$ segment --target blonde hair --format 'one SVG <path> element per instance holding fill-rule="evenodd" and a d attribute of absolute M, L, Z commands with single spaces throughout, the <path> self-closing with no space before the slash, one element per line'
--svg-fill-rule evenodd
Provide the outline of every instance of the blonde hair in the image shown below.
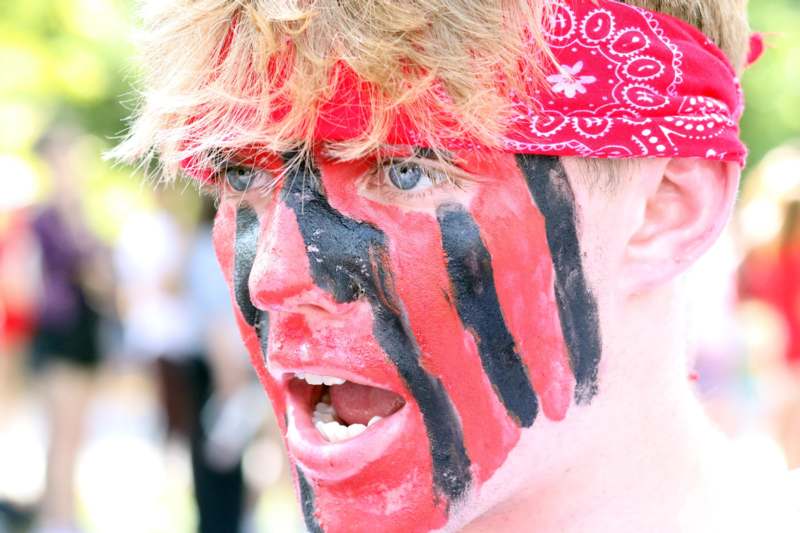
<path fill-rule="evenodd" d="M 747 0 L 619 0 L 623 3 L 640 7 L 653 11 L 662 12 L 683 20 L 696 27 L 700 30 L 725 53 L 736 70 L 740 73 L 745 67 L 748 54 L 751 31 L 747 18 Z"/>
<path fill-rule="evenodd" d="M 181 162 L 190 159 L 204 167 L 215 164 L 214 151 L 256 146 L 279 153 L 309 149 L 322 103 L 329 99 L 341 81 L 343 64 L 367 83 L 370 124 L 360 137 L 329 146 L 328 150 L 341 159 L 358 158 L 383 144 L 392 121 L 402 111 L 414 123 L 427 145 L 436 150 L 445 130 L 453 137 L 470 137 L 487 146 L 497 145 L 508 110 L 510 90 L 522 95 L 523 87 L 540 79 L 551 56 L 544 43 L 541 26 L 549 0 L 148 0 L 142 12 L 141 64 L 143 68 L 142 103 L 134 117 L 127 137 L 110 155 L 151 169 L 154 158 L 166 180 L 177 175 Z M 666 11 L 700 27 L 719 42 L 736 63 L 745 52 L 742 0 L 629 0 L 625 3 Z M 505 78 L 504 90 L 497 87 L 498 73 Z M 458 124 L 441 122 L 447 116 L 458 118 Z M 532 49 L 541 51 L 540 58 L 531 58 Z M 285 116 L 275 116 L 283 108 Z"/>

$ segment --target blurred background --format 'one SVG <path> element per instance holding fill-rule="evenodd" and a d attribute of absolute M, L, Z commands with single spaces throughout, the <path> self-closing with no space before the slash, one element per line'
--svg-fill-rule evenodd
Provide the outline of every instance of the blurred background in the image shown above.
<path fill-rule="evenodd" d="M 133 0 L 27 0 L 0 2 L 0 344 L 0 531 L 155 533 L 232 531 L 282 532 L 303 531 L 275 423 L 235 332 L 228 296 L 211 250 L 209 221 L 214 208 L 190 187 L 153 191 L 133 169 L 111 166 L 100 157 L 120 137 L 135 97 L 131 87 L 136 75 L 131 29 L 135 23 Z M 768 52 L 743 78 L 748 101 L 742 132 L 752 152 L 733 225 L 688 281 L 695 285 L 692 321 L 697 386 L 712 417 L 751 454 L 768 455 L 800 468 L 800 178 L 800 3 L 794 0 L 751 1 L 752 27 L 767 34 Z"/>

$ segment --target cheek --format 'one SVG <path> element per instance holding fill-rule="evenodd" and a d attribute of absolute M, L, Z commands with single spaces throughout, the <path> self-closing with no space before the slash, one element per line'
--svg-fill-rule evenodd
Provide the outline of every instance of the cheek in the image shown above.
<path fill-rule="evenodd" d="M 226 281 L 230 287 L 232 283 L 232 276 L 234 261 L 235 242 L 236 232 L 236 211 L 234 207 L 228 203 L 222 203 L 219 208 L 214 222 L 213 237 L 213 242 L 216 255 Z"/>
<path fill-rule="evenodd" d="M 548 243 L 544 218 L 535 205 L 520 170 L 511 157 L 509 161 L 496 161 L 493 166 L 501 171 L 503 183 L 485 183 L 477 190 L 469 210 L 481 230 L 481 236 L 492 259 L 497 295 L 505 321 L 529 373 L 531 381 L 539 397 L 543 413 L 551 420 L 563 419 L 574 395 L 575 381 L 571 368 L 569 354 L 562 332 L 554 286 L 554 271 L 551 253 Z"/>
<path fill-rule="evenodd" d="M 447 268 L 439 224 L 433 216 L 422 214 L 405 215 L 400 224 L 389 226 L 391 261 L 394 272 L 397 292 L 404 305 L 410 326 L 419 344 L 423 366 L 442 382 L 461 420 L 464 444 L 472 463 L 473 473 L 477 482 L 482 483 L 499 467 L 519 437 L 519 426 L 509 415 L 497 395 L 480 357 L 476 332 L 464 326 L 457 308 L 457 297 Z"/>
<path fill-rule="evenodd" d="M 264 344 L 253 327 L 247 323 L 240 307 L 237 303 L 234 284 L 235 271 L 237 259 L 237 207 L 231 202 L 224 202 L 220 205 L 215 221 L 213 235 L 213 242 L 216 255 L 225 279 L 229 287 L 232 305 L 241 336 L 248 350 L 252 364 L 256 371 L 261 382 L 272 400 L 276 412 L 280 415 L 284 412 L 284 404 L 282 395 L 278 394 L 275 383 L 268 373 L 265 365 Z M 279 427 L 285 432 L 285 422 L 282 416 L 278 416 Z"/>
<path fill-rule="evenodd" d="M 479 409 L 472 400 L 459 405 L 469 405 L 468 412 L 461 415 L 464 420 L 473 412 L 484 420 L 505 418 L 492 391 L 499 387 L 496 379 L 489 381 L 479 363 L 473 375 L 469 366 L 477 361 L 476 337 L 479 342 L 497 334 L 509 334 L 537 396 L 543 415 L 558 422 L 564 418 L 573 398 L 576 384 L 563 334 L 555 288 L 555 276 L 552 256 L 548 243 L 545 220 L 535 204 L 524 177 L 513 156 L 485 154 L 467 159 L 464 165 L 476 174 L 490 177 L 475 185 L 467 211 L 478 228 L 477 247 L 484 247 L 490 258 L 490 267 L 484 273 L 496 293 L 496 298 L 474 298 L 466 305 L 484 307 L 475 311 L 476 323 L 464 326 L 456 308 L 457 296 L 454 292 L 452 272 L 448 275 L 439 223 L 434 216 L 385 206 L 360 198 L 353 185 L 359 170 L 345 165 L 333 165 L 325 169 L 325 185 L 332 203 L 355 218 L 371 222 L 388 236 L 397 289 L 423 352 L 426 366 L 447 383 L 448 373 L 455 369 L 462 373 L 449 388 L 455 404 L 459 406 L 458 384 L 468 382 L 482 390 L 489 388 L 483 396 L 492 398 Z M 476 335 L 476 329 L 497 314 L 503 315 L 496 328 L 487 328 L 483 340 Z M 524 376 L 499 376 L 510 382 L 509 388 L 525 389 Z M 524 405 L 512 410 L 512 418 L 529 418 L 536 414 Z M 524 392 L 509 392 L 505 405 L 510 406 L 516 396 L 524 396 Z M 470 429 L 465 422 L 465 439 L 469 447 Z M 500 432 L 499 447 L 504 449 L 505 432 Z"/>
<path fill-rule="evenodd" d="M 386 234 L 394 286 L 411 330 L 420 348 L 422 366 L 441 382 L 459 416 L 465 447 L 471 460 L 475 481 L 482 484 L 503 462 L 520 435 L 520 421 L 497 394 L 497 381 L 487 371 L 492 364 L 479 348 L 479 343 L 486 342 L 475 329 L 465 324 L 459 310 L 452 274 L 448 269 L 442 237 L 442 227 L 435 214 L 409 212 L 364 200 L 357 195 L 342 164 L 323 169 L 326 191 L 333 206 L 354 218 L 372 223 Z M 536 410 L 536 399 L 527 380 L 525 369 L 511 361 L 518 375 L 527 385 L 527 394 L 519 395 L 531 401 L 533 415 L 526 418 L 531 422 Z M 477 309 L 474 315 L 483 316 L 485 310 Z"/>

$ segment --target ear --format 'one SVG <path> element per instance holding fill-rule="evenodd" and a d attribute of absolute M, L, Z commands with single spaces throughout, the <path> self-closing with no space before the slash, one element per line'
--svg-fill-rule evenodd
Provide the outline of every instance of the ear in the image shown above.
<path fill-rule="evenodd" d="M 683 272 L 711 247 L 729 220 L 738 189 L 741 170 L 737 164 L 693 158 L 669 159 L 666 164 L 658 167 L 660 171 L 647 175 L 642 188 L 644 200 L 637 224 L 627 245 L 624 261 L 625 278 L 629 294 L 646 291 L 671 280 Z"/>

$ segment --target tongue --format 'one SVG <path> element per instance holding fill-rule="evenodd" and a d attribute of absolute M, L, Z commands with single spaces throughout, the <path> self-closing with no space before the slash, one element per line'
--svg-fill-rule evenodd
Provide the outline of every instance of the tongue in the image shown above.
<path fill-rule="evenodd" d="M 339 385 L 330 386 L 331 402 L 338 417 L 346 424 L 367 424 L 374 416 L 385 417 L 391 415 L 402 407 L 404 403 L 403 399 L 395 393 L 382 389 L 350 382 Z"/>

